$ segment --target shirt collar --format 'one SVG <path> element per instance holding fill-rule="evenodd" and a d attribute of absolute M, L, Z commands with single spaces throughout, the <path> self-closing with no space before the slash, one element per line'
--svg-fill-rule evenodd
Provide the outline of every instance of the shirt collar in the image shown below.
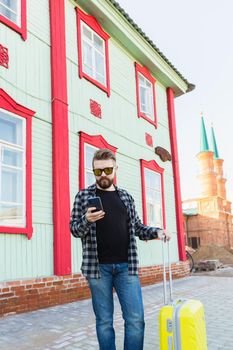
<path fill-rule="evenodd" d="M 97 189 L 96 184 L 95 182 L 94 184 L 93 184 L 88 187 L 88 191 L 91 192 L 95 193 L 96 191 L 96 187 Z M 121 192 L 123 191 L 117 187 L 118 186 L 114 185 L 116 191 Z"/>

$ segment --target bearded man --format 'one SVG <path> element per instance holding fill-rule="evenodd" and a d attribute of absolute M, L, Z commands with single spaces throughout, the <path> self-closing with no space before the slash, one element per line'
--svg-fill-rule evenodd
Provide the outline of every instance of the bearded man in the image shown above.
<path fill-rule="evenodd" d="M 125 327 L 124 350 L 142 350 L 144 338 L 144 313 L 141 289 L 138 273 L 138 261 L 136 236 L 143 240 L 162 238 L 170 239 L 170 235 L 160 228 L 149 227 L 142 224 L 137 214 L 132 196 L 125 190 L 121 189 L 114 185 L 114 179 L 117 169 L 115 154 L 107 149 L 101 149 L 95 152 L 92 164 L 96 183 L 77 193 L 71 215 L 70 228 L 72 235 L 81 239 L 83 250 L 82 273 L 87 279 L 91 291 L 93 308 L 96 318 L 96 329 L 100 350 L 116 350 L 115 339 L 115 333 L 113 325 L 113 289 L 115 290 L 121 306 Z M 96 196 L 101 198 L 103 209 L 96 211 L 96 207 L 89 207 L 88 200 Z"/>

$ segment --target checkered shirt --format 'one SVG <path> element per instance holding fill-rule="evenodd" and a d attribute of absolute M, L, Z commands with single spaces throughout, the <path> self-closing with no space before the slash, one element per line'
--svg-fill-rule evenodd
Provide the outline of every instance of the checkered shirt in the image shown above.
<path fill-rule="evenodd" d="M 92 223 L 88 222 L 85 215 L 88 207 L 88 198 L 96 196 L 96 185 L 94 184 L 85 189 L 82 190 L 76 195 L 71 215 L 70 226 L 71 233 L 75 237 L 81 238 L 83 251 L 83 257 L 81 269 L 84 276 L 91 278 L 100 278 L 97 247 L 96 228 L 96 223 Z M 128 270 L 130 275 L 138 275 L 138 261 L 137 246 L 135 236 L 138 236 L 140 240 L 150 240 L 158 237 L 157 231 L 159 230 L 158 228 L 150 227 L 143 225 L 140 220 L 136 211 L 134 201 L 131 195 L 126 191 L 114 186 L 120 198 L 126 207 L 127 211 L 128 219 L 129 245 L 128 250 Z"/>

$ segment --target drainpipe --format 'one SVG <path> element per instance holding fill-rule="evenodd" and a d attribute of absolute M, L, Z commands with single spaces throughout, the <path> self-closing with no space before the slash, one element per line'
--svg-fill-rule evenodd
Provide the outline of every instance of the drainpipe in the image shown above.
<path fill-rule="evenodd" d="M 177 138 L 176 133 L 175 112 L 174 103 L 174 93 L 171 88 L 167 88 L 167 95 L 168 115 L 169 127 L 171 147 L 173 172 L 174 180 L 175 205 L 176 213 L 177 236 L 178 240 L 179 258 L 182 262 L 186 260 L 186 256 L 184 238 L 183 216 L 182 211 L 181 193 L 180 186 L 179 162 L 178 159 Z"/>
<path fill-rule="evenodd" d="M 65 34 L 66 30 L 65 23 L 65 13 L 64 0 L 50 0 L 50 20 L 51 42 L 51 83 L 52 117 L 52 134 L 53 174 L 53 216 L 54 238 L 54 274 L 59 276 L 66 275 L 71 273 L 71 237 L 69 229 L 70 207 L 69 172 L 69 149 L 68 126 L 68 110 L 67 87 L 66 56 L 66 45 Z"/>

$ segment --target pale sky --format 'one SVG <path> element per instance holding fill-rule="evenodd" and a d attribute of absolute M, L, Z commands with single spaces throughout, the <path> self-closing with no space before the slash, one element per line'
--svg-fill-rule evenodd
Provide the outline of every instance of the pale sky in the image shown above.
<path fill-rule="evenodd" d="M 175 103 L 181 180 L 182 199 L 197 197 L 198 193 L 196 178 L 198 167 L 196 156 L 200 148 L 200 113 L 203 112 L 210 146 L 211 142 L 209 134 L 211 123 L 213 123 L 220 158 L 224 158 L 224 170 L 227 180 L 227 198 L 233 202 L 233 168 L 232 164 L 233 132 L 233 26 L 232 22 L 233 0 L 175 0 L 118 0 L 119 4 L 148 36 L 187 80 L 196 85 L 196 89 L 192 92 L 177 98 Z"/>

